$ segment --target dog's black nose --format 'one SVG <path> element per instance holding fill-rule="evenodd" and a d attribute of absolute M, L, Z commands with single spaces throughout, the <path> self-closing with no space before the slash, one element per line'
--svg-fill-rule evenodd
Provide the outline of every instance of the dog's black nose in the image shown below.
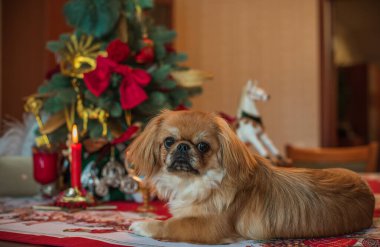
<path fill-rule="evenodd" d="M 191 147 L 187 144 L 185 143 L 181 143 L 177 146 L 177 150 L 182 153 L 186 153 L 190 148 Z"/>

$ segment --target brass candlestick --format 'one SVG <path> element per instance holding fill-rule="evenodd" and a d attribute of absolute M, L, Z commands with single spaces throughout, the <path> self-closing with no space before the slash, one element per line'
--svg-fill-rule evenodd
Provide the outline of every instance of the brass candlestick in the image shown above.
<path fill-rule="evenodd" d="M 142 194 L 143 198 L 143 204 L 137 208 L 137 211 L 142 212 L 150 212 L 155 210 L 155 207 L 149 204 L 150 200 L 150 190 L 148 186 L 143 186 L 145 187 L 141 187 L 140 190 Z"/>
<path fill-rule="evenodd" d="M 128 176 L 134 180 L 137 184 L 138 185 L 138 189 L 136 189 L 142 193 L 143 200 L 142 205 L 140 205 L 137 209 L 137 211 L 142 212 L 150 212 L 155 210 L 155 207 L 151 205 L 150 204 L 150 189 L 148 185 L 142 181 L 139 177 L 135 175 L 135 170 L 133 166 L 127 160 L 125 164 L 128 174 Z"/>
<path fill-rule="evenodd" d="M 86 194 L 83 190 L 82 192 L 79 188 L 75 188 L 71 187 L 62 192 L 55 201 L 55 205 L 60 207 L 67 208 L 85 208 L 87 207 L 95 204 L 95 201 L 92 195 L 88 193 Z"/>

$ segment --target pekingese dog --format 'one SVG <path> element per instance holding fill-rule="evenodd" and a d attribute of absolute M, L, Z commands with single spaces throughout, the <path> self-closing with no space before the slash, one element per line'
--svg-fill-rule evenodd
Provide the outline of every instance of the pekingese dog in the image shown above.
<path fill-rule="evenodd" d="M 311 238 L 332 236 L 350 233 L 371 227 L 374 209 L 374 197 L 369 187 L 358 174 L 344 169 L 325 169 L 321 170 L 289 168 L 280 168 L 270 165 L 267 160 L 254 154 L 241 142 L 223 119 L 213 114 L 196 111 L 166 111 L 151 120 L 144 130 L 128 148 L 127 160 L 135 165 L 138 172 L 143 175 L 155 188 L 160 197 L 167 200 L 173 217 L 165 221 L 135 222 L 129 228 L 137 234 L 161 240 L 213 244 L 228 243 L 243 239 L 251 239 L 262 240 L 276 238 Z"/>

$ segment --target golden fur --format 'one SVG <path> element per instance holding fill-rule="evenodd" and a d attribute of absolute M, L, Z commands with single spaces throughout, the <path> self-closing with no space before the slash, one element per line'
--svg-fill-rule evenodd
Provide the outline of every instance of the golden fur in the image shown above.
<path fill-rule="evenodd" d="M 374 208 L 374 197 L 369 187 L 356 173 L 343 169 L 325 169 L 321 170 L 273 167 L 265 159 L 251 153 L 248 149 L 236 136 L 225 121 L 213 114 L 195 111 L 165 111 L 150 122 L 146 128 L 128 148 L 128 160 L 134 164 L 140 174 L 144 175 L 156 189 L 159 196 L 169 201 L 170 211 L 173 217 L 166 221 L 134 222 L 130 228 L 138 234 L 162 240 L 214 244 L 227 243 L 243 239 L 302 238 L 333 236 L 355 232 L 371 226 Z M 168 171 L 179 143 L 186 143 L 191 147 L 189 151 L 189 163 L 198 173 L 182 171 Z M 202 141 L 208 142 L 210 150 L 203 154 L 197 151 L 197 144 Z M 172 136 L 176 142 L 170 148 L 164 147 L 163 142 L 167 136 Z"/>

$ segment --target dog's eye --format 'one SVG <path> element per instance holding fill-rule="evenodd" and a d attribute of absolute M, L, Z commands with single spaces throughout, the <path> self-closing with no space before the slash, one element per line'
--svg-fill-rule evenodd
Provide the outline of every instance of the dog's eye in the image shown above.
<path fill-rule="evenodd" d="M 175 141 L 173 137 L 168 137 L 166 138 L 165 138 L 164 142 L 164 146 L 167 148 L 169 148 L 173 145 Z"/>
<path fill-rule="evenodd" d="M 200 142 L 197 146 L 198 150 L 203 153 L 206 153 L 209 149 L 210 148 L 209 144 L 208 144 L 204 142 Z"/>

